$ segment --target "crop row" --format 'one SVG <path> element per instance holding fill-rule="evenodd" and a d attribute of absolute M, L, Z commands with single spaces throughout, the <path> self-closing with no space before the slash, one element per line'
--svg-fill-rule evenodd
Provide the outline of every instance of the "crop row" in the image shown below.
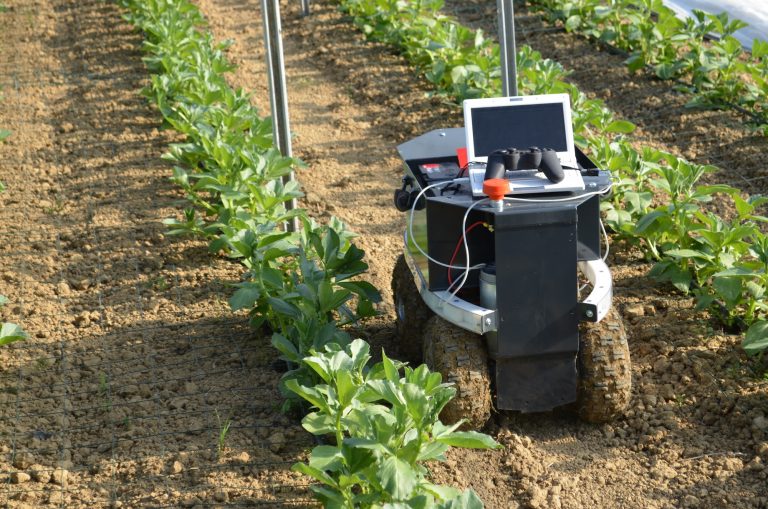
<path fill-rule="evenodd" d="M 228 44 L 215 44 L 198 9 L 187 0 L 120 0 L 130 12 L 125 18 L 144 32 L 145 63 L 153 76 L 143 93 L 158 106 L 166 124 L 184 135 L 184 142 L 172 144 L 165 158 L 174 164 L 172 180 L 182 188 L 190 204 L 182 220 L 167 220 L 173 234 L 192 234 L 208 240 L 211 251 L 240 261 L 247 270 L 229 302 L 233 311 L 248 310 L 252 325 L 273 331 L 272 342 L 290 368 L 280 380 L 288 408 L 312 408 L 301 421 L 305 429 L 327 442 L 314 448 L 308 461 L 292 467 L 318 481 L 312 491 L 328 507 L 483 507 L 473 490 L 463 492 L 429 482 L 424 462 L 443 459 L 450 446 L 481 448 L 500 447 L 488 435 L 457 430 L 461 422 L 448 426 L 439 421 L 439 412 L 453 397 L 456 390 L 423 365 L 414 369 L 383 354 L 381 362 L 372 365 L 367 342 L 351 339 L 343 327 L 373 314 L 380 293 L 370 284 L 357 278 L 367 269 L 362 252 L 352 243 L 353 235 L 336 218 L 321 226 L 302 209 L 287 210 L 286 202 L 301 196 L 298 183 L 282 180 L 300 161 L 282 156 L 273 146 L 271 121 L 260 117 L 247 94 L 228 85 L 224 75 L 233 69 L 224 56 Z M 298 220 L 298 232 L 286 231 L 281 227 L 289 220 Z"/>
<path fill-rule="evenodd" d="M 743 345 L 749 354 L 759 353 L 768 348 L 768 240 L 758 226 L 768 220 L 757 212 L 767 199 L 761 196 L 744 196 L 736 189 L 727 185 L 707 186 L 697 184 L 702 175 L 717 170 L 713 166 L 694 164 L 670 153 L 645 147 L 635 148 L 628 135 L 635 128 L 629 121 L 616 119 L 601 101 L 587 98 L 576 86 L 565 81 L 567 73 L 558 63 L 542 57 L 528 46 L 521 46 L 517 55 L 518 85 L 522 94 L 570 93 L 576 142 L 600 166 L 614 173 L 613 197 L 603 204 L 606 223 L 621 238 L 640 247 L 654 264 L 650 275 L 662 281 L 668 281 L 683 293 L 693 293 L 700 309 L 707 309 L 727 325 L 747 329 Z M 498 96 L 501 92 L 498 44 L 441 13 L 442 0 L 340 0 L 342 8 L 352 16 L 356 24 L 367 36 L 396 46 L 441 93 L 457 102 L 467 98 Z M 706 205 L 717 194 L 732 200 L 737 216 L 727 221 L 707 209 Z"/>
<path fill-rule="evenodd" d="M 632 72 L 645 68 L 662 80 L 680 80 L 686 90 L 695 96 L 687 103 L 692 107 L 723 108 L 735 108 L 746 114 L 764 135 L 768 136 L 768 42 L 757 39 L 753 42 L 751 54 L 743 49 L 742 45 L 732 34 L 747 25 L 744 21 L 729 18 L 727 14 L 711 14 L 697 9 L 693 9 L 693 17 L 681 19 L 660 0 L 611 0 L 608 4 L 603 0 L 534 0 L 533 4 L 543 9 L 550 22 L 561 22 L 566 30 L 580 33 L 592 39 L 629 53 L 626 64 Z"/>

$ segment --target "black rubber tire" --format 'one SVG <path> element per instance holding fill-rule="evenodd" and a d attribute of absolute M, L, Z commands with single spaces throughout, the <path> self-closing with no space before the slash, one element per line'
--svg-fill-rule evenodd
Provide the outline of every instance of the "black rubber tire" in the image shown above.
<path fill-rule="evenodd" d="M 486 343 L 483 337 L 465 330 L 448 322 L 439 316 L 432 316 L 424 327 L 424 361 L 431 370 L 441 373 L 444 382 L 453 383 L 456 389 L 456 396 L 446 406 L 440 414 L 441 420 L 447 424 L 453 424 L 462 419 L 467 419 L 464 429 L 481 430 L 490 417 L 492 408 L 491 395 L 491 384 Z"/>
<path fill-rule="evenodd" d="M 578 361 L 579 375 L 577 405 L 579 415 L 582 420 L 592 423 L 604 423 L 610 421 L 623 414 L 631 400 L 631 363 L 627 337 L 621 316 L 615 309 L 611 309 L 599 323 L 581 322 Z"/>
<path fill-rule="evenodd" d="M 402 360 L 419 364 L 422 360 L 422 346 L 423 330 L 426 322 L 434 314 L 421 298 L 416 285 L 411 271 L 404 257 L 401 253 L 394 266 L 391 286 L 392 290 L 396 316 L 396 329 L 399 340 L 397 349 Z"/>

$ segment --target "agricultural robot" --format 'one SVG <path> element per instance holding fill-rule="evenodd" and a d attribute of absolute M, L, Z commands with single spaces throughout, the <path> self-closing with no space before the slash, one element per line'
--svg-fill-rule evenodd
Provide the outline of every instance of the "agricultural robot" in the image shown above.
<path fill-rule="evenodd" d="M 421 359 L 458 388 L 456 398 L 445 408 L 442 417 L 451 423 L 465 417 L 471 426 L 480 429 L 489 418 L 493 409 L 538 413 L 574 404 L 581 418 L 590 422 L 606 422 L 621 414 L 629 403 L 631 388 L 631 366 L 626 335 L 620 314 L 612 307 L 612 281 L 603 246 L 607 239 L 600 218 L 600 201 L 610 190 L 610 173 L 600 169 L 577 148 L 572 147 L 571 169 L 558 155 L 568 154 L 567 146 L 546 148 L 561 142 L 552 138 L 553 121 L 537 118 L 548 113 L 542 104 L 552 104 L 546 95 L 525 100 L 519 97 L 498 98 L 489 105 L 510 103 L 509 114 L 480 112 L 465 103 L 465 128 L 436 129 L 397 146 L 404 163 L 403 186 L 395 191 L 395 206 L 405 214 L 404 248 L 394 267 L 392 284 L 401 352 L 411 359 Z M 527 112 L 513 104 L 516 100 L 532 107 Z M 520 146 L 517 139 L 526 144 L 536 140 L 537 147 Z M 471 153 L 467 162 L 461 159 L 465 148 Z"/>

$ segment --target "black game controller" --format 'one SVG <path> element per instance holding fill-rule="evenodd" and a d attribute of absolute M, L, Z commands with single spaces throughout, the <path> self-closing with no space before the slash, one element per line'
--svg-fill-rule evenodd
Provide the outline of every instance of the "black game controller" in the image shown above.
<path fill-rule="evenodd" d="M 564 172 L 556 153 L 553 149 L 531 147 L 526 150 L 520 151 L 514 148 L 496 150 L 489 155 L 484 179 L 504 178 L 506 169 L 510 171 L 532 169 L 541 170 L 548 179 L 555 184 L 564 180 Z"/>

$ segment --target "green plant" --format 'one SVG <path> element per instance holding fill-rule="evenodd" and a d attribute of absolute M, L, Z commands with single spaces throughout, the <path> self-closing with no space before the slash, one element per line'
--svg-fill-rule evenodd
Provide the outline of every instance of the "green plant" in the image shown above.
<path fill-rule="evenodd" d="M 369 368 L 369 345 L 361 340 L 355 340 L 344 349 L 329 345 L 325 352 L 306 357 L 304 361 L 323 381 L 311 387 L 301 385 L 295 380 L 288 381 L 287 386 L 313 406 L 314 411 L 306 415 L 302 422 L 304 428 L 316 435 L 333 435 L 336 445 L 322 445 L 314 448 L 308 463 L 297 463 L 293 468 L 312 477 L 322 485 L 312 488 L 327 507 L 380 507 L 386 504 L 401 504 L 408 507 L 483 507 L 473 492 L 461 493 L 454 489 L 436 485 L 427 480 L 427 472 L 422 463 L 433 460 L 444 460 L 444 454 L 450 446 L 481 448 L 500 448 L 499 444 L 481 433 L 456 431 L 462 421 L 448 427 L 439 421 L 439 413 L 456 392 L 450 385 L 442 383 L 440 373 L 431 373 L 425 365 L 413 369 L 388 358 L 382 353 L 383 361 Z"/>
<path fill-rule="evenodd" d="M 12 323 L 2 323 L 0 326 L 0 346 L 14 342 L 27 339 L 27 335 L 20 326 Z"/>
<path fill-rule="evenodd" d="M 0 322 L 0 346 L 6 345 L 10 343 L 27 339 L 27 335 L 21 327 L 12 323 L 4 323 Z M 4 296 L 0 294 L 0 307 L 6 304 L 9 300 Z"/>
<path fill-rule="evenodd" d="M 151 279 L 145 283 L 146 288 L 161 292 L 165 291 L 169 286 L 167 279 L 162 275 L 156 277 Z"/>
<path fill-rule="evenodd" d="M 111 412 L 112 408 L 111 390 L 110 389 L 108 377 L 104 372 L 99 372 L 99 376 L 98 389 L 99 394 L 102 399 L 102 410 L 105 414 Z"/>
<path fill-rule="evenodd" d="M 216 409 L 215 414 L 219 431 L 217 438 L 217 456 L 221 458 L 225 449 L 226 440 L 232 423 L 231 419 L 226 419 L 223 423 L 219 414 L 218 409 Z"/>

